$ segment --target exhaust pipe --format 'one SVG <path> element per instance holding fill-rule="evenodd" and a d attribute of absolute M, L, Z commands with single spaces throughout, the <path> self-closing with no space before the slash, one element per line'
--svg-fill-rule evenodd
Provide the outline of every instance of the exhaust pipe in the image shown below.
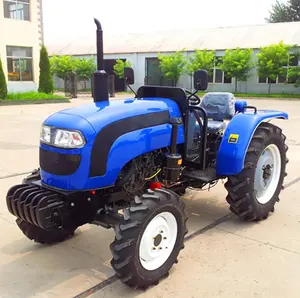
<path fill-rule="evenodd" d="M 102 27 L 100 23 L 100 21 L 95 18 L 94 20 L 97 27 L 96 37 L 97 39 L 97 70 L 94 72 L 92 80 L 92 93 L 94 101 L 95 102 L 109 101 L 108 86 L 108 76 L 104 69 L 103 47 L 103 34 Z"/>

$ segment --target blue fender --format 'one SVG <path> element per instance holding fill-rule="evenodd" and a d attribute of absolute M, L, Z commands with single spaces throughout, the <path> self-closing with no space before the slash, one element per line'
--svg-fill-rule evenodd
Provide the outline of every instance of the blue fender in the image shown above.
<path fill-rule="evenodd" d="M 216 170 L 218 176 L 223 176 L 237 175 L 244 167 L 244 160 L 252 137 L 260 123 L 264 121 L 268 121 L 273 118 L 288 119 L 288 114 L 283 112 L 270 110 L 258 110 L 256 114 L 250 112 L 240 113 L 234 116 L 228 125 L 219 148 L 216 164 Z"/>

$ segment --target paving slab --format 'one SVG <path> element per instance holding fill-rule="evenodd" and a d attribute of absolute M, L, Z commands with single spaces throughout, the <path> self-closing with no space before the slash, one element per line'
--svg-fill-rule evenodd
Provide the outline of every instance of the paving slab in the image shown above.
<path fill-rule="evenodd" d="M 0 200 L 0 222 L 1 230 L 5 231 L 0 241 L 0 281 L 1 297 L 22 297 L 42 297 L 72 297 L 81 292 L 86 290 L 115 274 L 110 265 L 111 253 L 108 245 L 113 241 L 114 235 L 113 231 L 94 226 L 86 225 L 77 230 L 74 237 L 60 244 L 52 246 L 43 246 L 32 242 L 23 235 L 14 222 L 15 218 L 7 211 L 5 199 L 5 195 L 9 187 L 20 182 L 24 176 L 19 176 L 0 180 L 0 196 L 4 199 Z M 187 207 L 189 218 L 188 224 L 189 234 L 203 228 L 228 213 L 228 206 L 224 198 L 224 189 L 221 183 L 209 192 L 198 192 L 192 190 L 184 197 Z"/>
<path fill-rule="evenodd" d="M 89 297 L 96 298 L 139 297 L 148 298 L 157 297 L 161 298 L 166 297 L 183 297 L 196 298 L 200 297 L 249 298 L 267 297 L 278 298 L 286 297 L 293 298 L 299 297 L 300 285 L 299 281 L 300 271 L 299 263 L 300 261 L 300 255 L 284 250 L 250 239 L 242 237 L 217 229 L 213 229 L 188 242 L 185 249 L 179 257 L 179 263 L 171 270 L 168 278 L 164 280 L 157 286 L 150 288 L 146 291 L 138 291 L 130 289 L 118 281 L 97 292 Z"/>
<path fill-rule="evenodd" d="M 245 298 L 260 297 L 270 297 L 277 298 L 288 297 L 295 298 L 299 297 L 300 286 L 299 282 L 300 270 L 300 236 L 299 232 L 300 224 L 300 204 L 297 192 L 300 184 L 294 184 L 282 193 L 282 199 L 275 211 L 267 220 L 257 223 L 246 223 L 234 216 L 221 224 L 187 242 L 185 248 L 180 255 L 178 264 L 170 271 L 170 275 L 157 286 L 150 288 L 146 291 L 136 291 L 125 286 L 119 280 L 92 295 L 93 298 L 116 297 L 194 297 L 241 297 Z"/>
<path fill-rule="evenodd" d="M 234 217 L 213 229 L 190 240 L 180 256 L 180 262 L 172 269 L 170 277 L 154 288 L 146 292 L 133 291 L 125 287 L 118 281 L 94 294 L 94 297 L 136 297 L 140 296 L 149 297 L 264 297 L 298 297 L 299 285 L 296 284 L 300 276 L 298 267 L 300 242 L 298 232 L 300 219 L 298 198 L 299 184 L 295 184 L 283 192 L 275 213 L 267 221 L 247 224 Z M 5 195 L 9 187 L 22 181 L 23 176 L 1 179 L 5 176 L 30 171 L 38 166 L 38 150 L 40 126 L 47 116 L 57 111 L 88 102 L 80 99 L 71 103 L 6 107 L 0 107 L 0 133 L 0 193 L 0 225 L 1 229 L 0 248 L 0 297 L 71 297 L 100 283 L 114 274 L 109 262 L 111 257 L 109 245 L 113 240 L 114 235 L 113 231 L 87 225 L 78 229 L 74 237 L 59 245 L 45 247 L 29 241 L 20 231 L 14 222 L 15 218 L 6 210 Z M 209 191 L 190 191 L 184 198 L 187 204 L 189 234 L 194 232 L 214 222 L 228 213 L 228 206 L 225 200 L 226 192 L 220 180 L 217 186 Z M 299 155 L 300 137 L 297 130 L 300 125 L 300 102 L 292 101 L 262 100 L 248 100 L 249 104 L 264 108 L 271 108 L 290 112 L 290 121 L 275 120 L 287 136 L 287 142 L 290 148 L 287 183 L 299 177 L 300 153 Z"/>

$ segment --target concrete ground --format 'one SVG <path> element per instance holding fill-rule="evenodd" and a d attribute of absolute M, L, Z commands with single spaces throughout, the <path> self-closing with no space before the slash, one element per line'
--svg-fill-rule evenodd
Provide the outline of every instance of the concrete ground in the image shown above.
<path fill-rule="evenodd" d="M 226 193 L 221 182 L 214 188 L 209 191 L 191 191 L 184 199 L 187 205 L 189 233 L 185 248 L 180 254 L 179 261 L 170 272 L 170 276 L 158 285 L 145 291 L 130 290 L 114 277 L 114 273 L 109 263 L 111 256 L 108 245 L 113 241 L 113 231 L 93 226 L 84 226 L 77 230 L 75 237 L 63 243 L 53 246 L 42 246 L 29 241 L 20 231 L 14 222 L 15 218 L 9 214 L 6 207 L 5 196 L 9 187 L 21 181 L 25 174 L 38 166 L 38 150 L 40 125 L 47 116 L 58 110 L 88 102 L 88 99 L 76 100 L 69 104 L 56 104 L 0 107 L 0 192 L 1 196 L 0 205 L 0 297 L 88 297 L 155 297 L 275 297 L 299 297 L 300 287 L 299 279 L 300 275 L 300 201 L 298 197 L 300 175 L 298 171 L 300 164 L 300 156 L 299 152 L 300 138 L 298 131 L 300 124 L 300 102 L 295 101 L 261 100 L 249 100 L 249 104 L 262 108 L 269 108 L 287 111 L 291 117 L 289 121 L 273 121 L 282 127 L 286 135 L 289 148 L 288 176 L 285 183 L 287 187 L 280 196 L 281 200 L 276 206 L 275 213 L 266 220 L 258 223 L 245 223 L 230 214 L 225 198 Z"/>

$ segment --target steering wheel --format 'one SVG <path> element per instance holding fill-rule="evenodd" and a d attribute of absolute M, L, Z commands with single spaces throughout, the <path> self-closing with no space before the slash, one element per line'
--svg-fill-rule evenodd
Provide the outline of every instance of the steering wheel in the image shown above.
<path fill-rule="evenodd" d="M 196 94 L 191 92 L 191 91 L 184 89 L 186 93 L 190 94 L 190 96 L 188 98 L 189 102 L 190 100 L 191 105 L 197 105 L 199 104 L 201 100 Z"/>

